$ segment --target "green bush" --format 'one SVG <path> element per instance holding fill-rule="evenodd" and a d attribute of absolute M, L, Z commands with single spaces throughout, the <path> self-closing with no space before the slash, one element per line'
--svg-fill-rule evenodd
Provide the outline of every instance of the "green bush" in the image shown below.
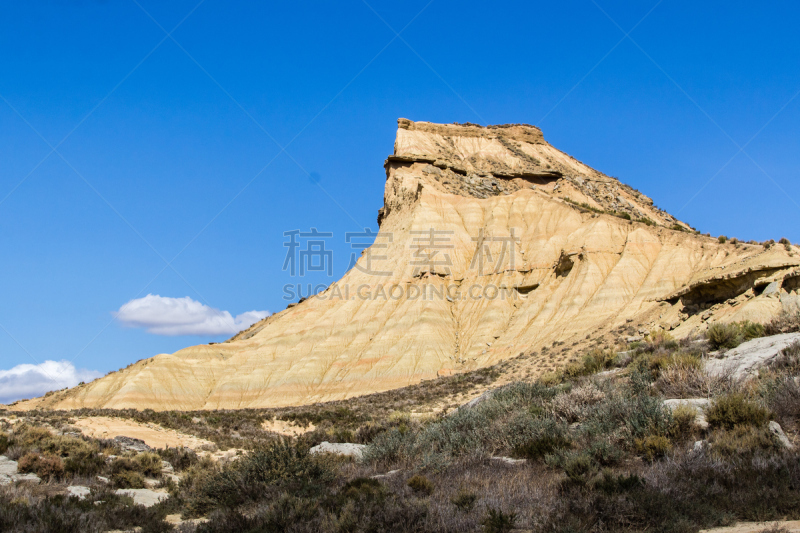
<path fill-rule="evenodd" d="M 9 446 L 9 440 L 7 435 L 6 434 L 0 433 L 0 454 L 4 454 L 7 450 Z"/>
<path fill-rule="evenodd" d="M 578 453 L 567 456 L 564 460 L 563 465 L 563 469 L 569 481 L 576 485 L 582 486 L 586 484 L 596 472 L 596 465 L 590 456 L 586 453 Z"/>
<path fill-rule="evenodd" d="M 615 474 L 613 470 L 607 468 L 604 469 L 600 478 L 595 481 L 593 488 L 607 494 L 617 494 L 627 492 L 644 486 L 644 480 L 634 474 Z"/>
<path fill-rule="evenodd" d="M 270 442 L 236 461 L 228 464 L 218 471 L 194 473 L 185 485 L 189 492 L 186 496 L 192 509 L 201 513 L 215 507 L 233 508 L 248 501 L 258 501 L 267 495 L 271 487 L 300 487 L 312 492 L 333 479 L 333 473 L 328 463 L 329 459 L 309 455 L 307 450 L 299 448 L 284 440 Z"/>
<path fill-rule="evenodd" d="M 765 328 L 760 324 L 745 321 L 740 323 L 730 323 L 728 324 L 716 323 L 709 327 L 707 334 L 710 346 L 714 349 L 732 349 L 744 342 L 751 339 L 761 337 L 765 335 Z"/>
<path fill-rule="evenodd" d="M 499 509 L 489 508 L 484 518 L 481 523 L 486 533 L 506 533 L 514 529 L 517 519 L 517 514 L 513 512 L 507 514 Z"/>
<path fill-rule="evenodd" d="M 750 456 L 758 452 L 776 452 L 781 449 L 780 445 L 773 434 L 766 427 L 738 426 L 732 429 L 713 431 L 708 440 L 713 454 L 724 459 L 729 460 Z"/>
<path fill-rule="evenodd" d="M 768 410 L 757 403 L 747 400 L 743 394 L 737 393 L 733 393 L 719 397 L 709 409 L 706 414 L 707 420 L 711 427 L 725 429 L 729 430 L 742 425 L 749 425 L 755 427 L 765 427 L 770 418 L 770 414 Z"/>
<path fill-rule="evenodd" d="M 110 479 L 111 486 L 118 489 L 134 489 L 145 488 L 145 480 L 143 475 L 139 472 L 132 470 L 122 470 L 111 474 Z"/>
<path fill-rule="evenodd" d="M 385 498 L 387 494 L 386 489 L 382 483 L 376 479 L 360 477 L 349 481 L 345 484 L 339 492 L 340 495 L 346 499 L 357 500 L 357 499 L 374 500 L 381 500 Z"/>
<path fill-rule="evenodd" d="M 668 438 L 660 435 L 650 435 L 636 440 L 635 442 L 637 451 L 645 458 L 651 462 L 658 458 L 665 456 L 671 450 L 671 444 Z"/>
<path fill-rule="evenodd" d="M 514 448 L 514 455 L 518 457 L 534 460 L 543 458 L 547 455 L 569 447 L 571 442 L 566 432 L 559 429 L 558 425 L 552 422 L 551 426 L 554 430 L 545 432 L 519 445 Z"/>
<path fill-rule="evenodd" d="M 697 415 L 697 409 L 691 405 L 685 404 L 680 404 L 673 410 L 672 415 L 673 422 L 668 434 L 679 441 L 684 441 L 692 437 L 695 431 L 695 422 Z"/>
<path fill-rule="evenodd" d="M 157 477 L 161 475 L 162 465 L 161 458 L 158 454 L 150 452 L 146 452 L 140 453 L 132 460 L 135 466 L 135 469 L 147 477 Z"/>
<path fill-rule="evenodd" d="M 416 493 L 427 495 L 432 494 L 434 490 L 434 486 L 432 482 L 422 475 L 416 475 L 407 480 L 407 485 Z"/>

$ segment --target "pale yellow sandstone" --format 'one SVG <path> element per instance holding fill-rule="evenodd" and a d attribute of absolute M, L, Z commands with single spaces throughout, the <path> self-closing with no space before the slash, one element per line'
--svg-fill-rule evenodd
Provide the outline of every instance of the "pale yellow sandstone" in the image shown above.
<path fill-rule="evenodd" d="M 581 345 L 589 334 L 607 333 L 624 324 L 641 329 L 666 328 L 678 336 L 696 332 L 719 320 L 767 320 L 782 310 L 779 300 L 758 294 L 757 282 L 771 276 L 791 287 L 800 263 L 796 248 L 725 244 L 689 231 L 687 225 L 654 207 L 651 199 L 550 146 L 533 126 L 481 127 L 470 125 L 439 125 L 400 119 L 394 153 L 386 162 L 387 178 L 378 238 L 356 267 L 321 294 L 263 320 L 225 343 L 195 346 L 142 361 L 87 384 L 40 399 L 17 403 L 17 410 L 37 407 L 70 409 L 84 407 L 193 410 L 198 409 L 274 407 L 334 400 L 400 387 L 440 376 L 479 368 L 560 342 Z M 423 240 L 433 227 L 446 242 L 432 244 Z M 507 298 L 493 297 L 493 288 L 506 291 Z M 366 268 L 391 274 L 379 277 L 365 272 Z M 478 269 L 477 257 L 485 257 L 483 272 Z M 392 298 L 401 293 L 420 296 Z"/>

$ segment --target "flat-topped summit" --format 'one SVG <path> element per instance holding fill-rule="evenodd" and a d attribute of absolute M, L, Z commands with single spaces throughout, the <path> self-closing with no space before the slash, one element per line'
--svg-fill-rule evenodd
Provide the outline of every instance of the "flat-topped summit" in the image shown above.
<path fill-rule="evenodd" d="M 17 404 L 15 408 L 142 408 L 182 410 L 286 406 L 333 400 L 406 386 L 423 380 L 484 367 L 523 354 L 531 377 L 560 367 L 599 336 L 664 328 L 679 337 L 705 328 L 715 321 L 748 320 L 765 321 L 797 304 L 800 260 L 797 247 L 723 243 L 694 233 L 688 226 L 658 208 L 646 196 L 549 145 L 538 128 L 526 125 L 480 126 L 469 124 L 436 124 L 399 119 L 394 152 L 387 158 L 384 205 L 379 215 L 380 233 L 351 270 L 325 291 L 268 318 L 221 344 L 195 346 L 143 360 L 88 384 Z"/>

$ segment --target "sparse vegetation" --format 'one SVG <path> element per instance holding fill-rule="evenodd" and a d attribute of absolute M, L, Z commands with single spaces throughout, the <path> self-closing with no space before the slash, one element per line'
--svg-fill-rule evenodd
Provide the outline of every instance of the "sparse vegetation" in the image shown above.
<path fill-rule="evenodd" d="M 1 424 L 0 445 L 21 467 L 50 481 L 37 487 L 22 484 L 0 487 L 0 531 L 89 531 L 141 527 L 143 531 L 169 531 L 166 514 L 207 518 L 203 524 L 178 526 L 177 531 L 417 532 L 506 531 L 516 528 L 538 531 L 582 531 L 602 524 L 605 531 L 694 531 L 740 520 L 800 519 L 800 454 L 783 448 L 767 425 L 771 418 L 779 422 L 791 439 L 796 439 L 800 417 L 800 386 L 794 379 L 800 370 L 800 343 L 788 347 L 747 386 L 729 376 L 708 376 L 702 369 L 708 351 L 777 329 L 796 329 L 797 319 L 787 314 L 763 329 L 747 323 L 727 325 L 703 338 L 677 340 L 661 329 L 620 350 L 597 347 L 549 380 L 517 381 L 498 388 L 470 407 L 454 409 L 450 399 L 488 385 L 498 374 L 489 372 L 423 383 L 413 388 L 342 402 L 286 409 L 179 413 L 135 412 L 138 420 L 158 423 L 194 434 L 217 435 L 219 443 L 235 443 L 245 451 L 229 462 L 215 462 L 185 448 L 126 453 L 117 443 L 80 437 L 71 432 L 68 413 L 27 413 L 24 423 Z M 351 440 L 367 444 L 363 461 L 309 454 L 308 448 L 321 440 Z M 170 499 L 149 509 L 135 506 L 113 489 L 141 487 L 157 482 L 169 490 Z M 273 417 L 317 428 L 295 439 L 283 439 L 259 427 Z M 696 423 L 699 408 L 681 404 L 672 411 L 664 406 L 664 397 L 711 398 L 704 415 L 710 426 L 706 430 Z M 71 483 L 90 484 L 92 491 L 85 501 L 63 497 L 64 486 Z M 412 415 L 408 406 L 419 406 L 422 398 L 445 405 L 444 412 Z M 163 459 L 181 475 L 177 484 L 161 474 Z M 497 456 L 527 460 L 522 464 L 497 460 Z M 109 484 L 97 480 L 97 474 L 109 478 Z"/>

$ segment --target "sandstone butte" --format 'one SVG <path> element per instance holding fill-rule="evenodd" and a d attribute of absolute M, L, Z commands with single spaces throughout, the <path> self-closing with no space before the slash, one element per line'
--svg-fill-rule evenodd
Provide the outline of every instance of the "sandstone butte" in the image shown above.
<path fill-rule="evenodd" d="M 342 399 L 397 388 L 442 376 L 480 368 L 558 343 L 584 345 L 588 335 L 607 334 L 622 324 L 643 332 L 663 327 L 678 338 L 708 327 L 709 323 L 745 320 L 765 322 L 784 310 L 796 311 L 800 281 L 800 249 L 794 246 L 723 243 L 698 233 L 656 206 L 650 198 L 549 145 L 538 128 L 527 125 L 478 126 L 471 124 L 436 124 L 399 119 L 394 152 L 387 160 L 384 205 L 378 216 L 380 230 L 373 245 L 362 254 L 357 266 L 323 292 L 260 321 L 224 343 L 195 346 L 145 359 L 92 382 L 16 404 L 13 409 L 139 408 L 188 410 L 287 406 Z"/>

